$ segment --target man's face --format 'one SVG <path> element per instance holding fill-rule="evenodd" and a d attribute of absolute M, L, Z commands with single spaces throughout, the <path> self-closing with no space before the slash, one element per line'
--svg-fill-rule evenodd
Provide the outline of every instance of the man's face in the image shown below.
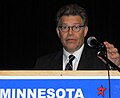
<path fill-rule="evenodd" d="M 84 37 L 86 36 L 88 29 L 88 27 L 87 26 L 81 27 L 84 25 L 82 21 L 82 18 L 79 16 L 62 16 L 60 20 L 60 26 L 58 26 L 57 31 L 57 32 L 62 44 L 63 44 L 63 46 L 67 51 L 72 53 L 77 50 L 83 45 L 84 41 Z"/>

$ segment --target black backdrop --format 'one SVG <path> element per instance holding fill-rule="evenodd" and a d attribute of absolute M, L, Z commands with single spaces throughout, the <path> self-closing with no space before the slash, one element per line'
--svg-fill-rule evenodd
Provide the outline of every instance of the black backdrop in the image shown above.
<path fill-rule="evenodd" d="M 92 35 L 97 37 L 99 40 L 104 41 L 106 40 L 113 44 L 119 49 L 120 49 L 120 41 L 119 36 L 120 38 L 119 27 L 119 7 L 118 9 L 119 4 L 117 2 L 110 0 L 7 0 L 1 0 L 0 3 L 0 56 L 0 68 L 3 69 L 27 69 L 32 68 L 35 64 L 36 59 L 40 56 L 56 51 L 62 48 L 59 40 L 56 33 L 55 28 L 56 28 L 55 21 L 55 15 L 57 10 L 63 5 L 72 2 L 76 2 L 78 3 L 85 8 L 88 14 L 89 18 L 89 32 L 88 36 Z"/>

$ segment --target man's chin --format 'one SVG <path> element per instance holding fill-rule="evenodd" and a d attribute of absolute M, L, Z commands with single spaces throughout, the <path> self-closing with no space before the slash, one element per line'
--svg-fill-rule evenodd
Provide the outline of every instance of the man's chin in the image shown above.
<path fill-rule="evenodd" d="M 67 49 L 69 52 L 73 52 L 76 51 L 76 47 L 67 47 Z"/>

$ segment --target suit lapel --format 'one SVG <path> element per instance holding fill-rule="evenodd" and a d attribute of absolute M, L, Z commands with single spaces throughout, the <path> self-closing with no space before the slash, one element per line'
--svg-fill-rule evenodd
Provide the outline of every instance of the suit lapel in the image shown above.
<path fill-rule="evenodd" d="M 90 62 L 91 58 L 89 48 L 85 45 L 82 53 L 81 58 L 79 62 L 77 70 L 89 68 L 89 65 L 92 63 Z"/>
<path fill-rule="evenodd" d="M 58 52 L 53 60 L 55 61 L 52 62 L 52 66 L 53 68 L 51 69 L 58 70 L 62 70 L 62 63 L 63 55 L 63 51 L 62 50 Z"/>

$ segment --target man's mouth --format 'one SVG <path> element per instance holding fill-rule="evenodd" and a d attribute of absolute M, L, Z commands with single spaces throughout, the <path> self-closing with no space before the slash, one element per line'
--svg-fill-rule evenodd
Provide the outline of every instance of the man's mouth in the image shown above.
<path fill-rule="evenodd" d="M 73 39 L 68 39 L 65 41 L 70 42 L 75 42 L 77 40 Z"/>

